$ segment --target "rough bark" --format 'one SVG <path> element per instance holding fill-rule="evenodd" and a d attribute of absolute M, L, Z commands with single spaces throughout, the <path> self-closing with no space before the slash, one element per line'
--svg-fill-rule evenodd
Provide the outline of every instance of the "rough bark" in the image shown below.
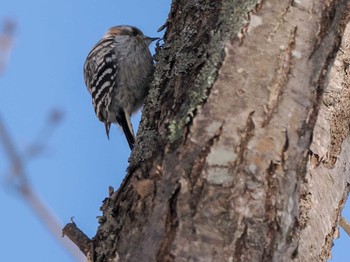
<path fill-rule="evenodd" d="M 339 89 L 335 93 L 328 87 L 324 100 L 323 94 L 331 75 L 330 70 L 340 43 L 350 11 L 349 1 L 213 1 L 179 0 L 174 2 L 166 24 L 165 45 L 158 50 L 155 79 L 144 108 L 137 148 L 132 152 L 128 173 L 121 187 L 106 198 L 102 207 L 103 215 L 100 219 L 101 224 L 93 241 L 95 261 L 289 261 L 321 261 L 328 257 L 339 214 L 347 194 L 349 177 L 337 177 L 349 170 L 349 162 L 341 149 L 348 133 L 349 119 L 347 108 L 349 93 L 345 75 Z M 347 74 L 349 68 L 343 64 L 339 67 Z M 319 124 L 315 125 L 320 110 Z"/>
<path fill-rule="evenodd" d="M 301 198 L 302 214 L 300 219 L 303 229 L 300 236 L 299 251 L 301 261 L 325 261 L 329 257 L 334 238 L 338 236 L 338 222 L 340 218 L 340 213 L 345 203 L 349 191 L 350 179 L 350 145 L 348 137 L 350 124 L 350 84 L 350 24 L 348 24 L 344 33 L 341 46 L 329 75 L 329 81 L 323 95 L 317 120 L 314 130 L 314 136 L 310 148 L 307 174 L 302 184 Z"/>

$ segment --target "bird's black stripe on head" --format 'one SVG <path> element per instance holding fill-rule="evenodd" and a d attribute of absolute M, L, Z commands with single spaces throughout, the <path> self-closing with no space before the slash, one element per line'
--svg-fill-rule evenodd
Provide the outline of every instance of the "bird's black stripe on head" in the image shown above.
<path fill-rule="evenodd" d="M 130 27 L 133 29 L 131 31 L 133 36 L 142 36 L 143 34 L 139 29 L 135 27 Z"/>

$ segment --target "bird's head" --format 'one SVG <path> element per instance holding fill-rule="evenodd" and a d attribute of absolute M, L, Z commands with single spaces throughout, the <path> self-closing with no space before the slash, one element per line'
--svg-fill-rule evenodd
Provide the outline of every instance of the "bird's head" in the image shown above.
<path fill-rule="evenodd" d="M 104 37 L 117 36 L 124 36 L 135 37 L 140 39 L 148 46 L 154 41 L 159 39 L 160 38 L 156 38 L 145 36 L 141 30 L 133 26 L 125 25 L 121 25 L 119 26 L 115 26 L 110 28 L 107 32 Z"/>

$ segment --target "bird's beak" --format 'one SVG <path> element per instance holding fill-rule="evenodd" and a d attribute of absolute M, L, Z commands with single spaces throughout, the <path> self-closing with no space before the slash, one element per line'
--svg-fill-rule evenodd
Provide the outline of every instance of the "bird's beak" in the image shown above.
<path fill-rule="evenodd" d="M 155 38 L 150 37 L 146 36 L 145 36 L 143 39 L 143 40 L 146 44 L 148 46 L 154 41 L 159 39 L 161 39 L 157 37 Z"/>

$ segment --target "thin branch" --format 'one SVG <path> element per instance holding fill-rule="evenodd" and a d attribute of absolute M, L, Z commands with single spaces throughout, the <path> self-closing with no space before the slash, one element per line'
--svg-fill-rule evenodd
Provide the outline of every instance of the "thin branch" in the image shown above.
<path fill-rule="evenodd" d="M 5 153 L 8 157 L 11 164 L 11 173 L 16 179 L 16 187 L 18 191 L 23 198 L 25 200 L 38 216 L 42 222 L 46 225 L 49 230 L 59 243 L 68 250 L 71 255 L 78 261 L 85 261 L 83 254 L 79 251 L 73 243 L 67 239 L 61 237 L 61 228 L 63 227 L 56 217 L 49 209 L 44 203 L 35 193 L 28 182 L 26 171 L 25 173 L 23 162 L 19 155 L 11 138 L 0 116 L 0 142 L 2 143 Z"/>
<path fill-rule="evenodd" d="M 350 225 L 342 215 L 339 222 L 339 226 L 343 228 L 343 229 L 348 235 L 349 237 L 350 235 Z"/>
<path fill-rule="evenodd" d="M 85 257 L 72 242 L 65 238 L 62 238 L 61 231 L 62 226 L 55 215 L 50 210 L 41 199 L 34 191 L 30 185 L 25 168 L 25 162 L 18 152 L 14 143 L 0 115 L 0 145 L 2 144 L 6 157 L 8 157 L 10 165 L 10 176 L 14 179 L 11 184 L 29 205 L 35 213 L 47 227 L 52 234 L 61 245 L 68 251 L 70 255 L 78 261 L 85 261 Z M 62 113 L 57 110 L 53 110 L 50 115 L 48 123 L 44 127 L 38 138 L 29 149 L 26 155 L 26 160 L 35 156 L 38 156 L 43 150 L 48 140 L 51 136 L 55 128 L 62 118 Z M 11 19 L 6 20 L 0 33 L 0 74 L 3 73 L 7 65 L 13 45 L 14 32 L 16 25 Z"/>
<path fill-rule="evenodd" d="M 40 131 L 37 136 L 33 143 L 25 150 L 26 155 L 26 160 L 29 160 L 43 153 L 46 147 L 48 142 L 55 130 L 58 125 L 61 121 L 63 117 L 63 113 L 61 110 L 57 109 L 53 109 L 50 113 L 47 122 Z"/>
<path fill-rule="evenodd" d="M 93 251 L 92 245 L 93 243 L 90 238 L 88 238 L 86 234 L 81 230 L 79 229 L 72 219 L 72 222 L 65 225 L 65 226 L 62 230 L 62 236 L 67 236 L 70 240 L 74 242 L 76 246 L 78 246 L 81 251 L 87 256 L 92 249 Z"/>
<path fill-rule="evenodd" d="M 13 45 L 14 31 L 15 33 L 16 24 L 13 20 L 9 19 L 8 19 L 4 21 L 1 35 L 0 36 L 0 74 L 3 73 L 8 63 L 8 62 L 11 52 Z"/>

